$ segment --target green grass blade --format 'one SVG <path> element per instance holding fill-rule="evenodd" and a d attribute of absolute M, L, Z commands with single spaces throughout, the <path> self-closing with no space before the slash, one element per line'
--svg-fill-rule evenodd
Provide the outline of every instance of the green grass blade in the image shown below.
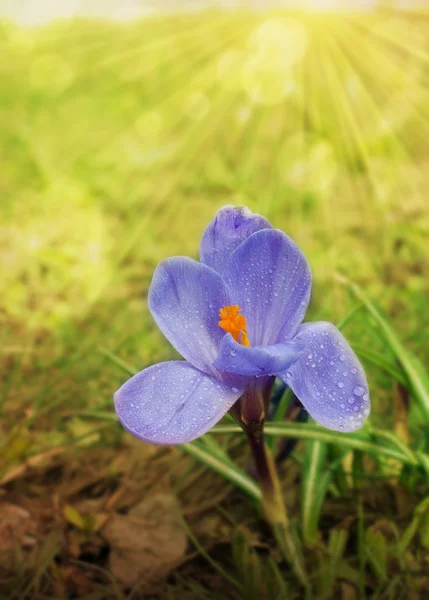
<path fill-rule="evenodd" d="M 317 543 L 318 524 L 320 513 L 329 483 L 331 476 L 331 471 L 324 472 L 324 467 L 327 447 L 326 443 L 318 440 L 309 440 L 306 445 L 306 449 L 304 457 L 303 474 L 303 484 L 301 497 L 302 531 L 305 543 L 311 546 Z"/>
<path fill-rule="evenodd" d="M 214 471 L 219 474 L 239 488 L 248 496 L 259 503 L 261 500 L 261 492 L 257 484 L 247 475 L 237 467 L 226 463 L 217 456 L 210 453 L 197 442 L 189 442 L 180 446 L 184 451 Z"/>
<path fill-rule="evenodd" d="M 134 375 L 139 371 L 135 367 L 124 361 L 112 353 L 108 350 L 104 348 L 100 347 L 98 351 L 105 356 L 114 364 L 119 367 L 130 375 Z"/>
<path fill-rule="evenodd" d="M 284 393 L 282 397 L 274 414 L 273 422 L 282 422 L 284 419 L 286 411 L 290 403 L 293 393 L 289 387 Z"/>
<path fill-rule="evenodd" d="M 301 423 L 265 423 L 265 430 L 268 435 L 272 435 L 283 438 L 294 438 L 304 440 L 312 440 L 335 444 L 351 450 L 356 450 L 373 455 L 377 458 L 383 457 L 397 460 L 405 464 L 409 464 L 415 466 L 421 462 L 416 454 L 410 451 L 405 453 L 399 448 L 390 446 L 373 440 L 369 431 L 354 433 L 342 433 L 322 428 L 321 426 L 313 424 Z M 210 433 L 229 433 L 242 431 L 238 426 L 217 426 L 212 429 Z"/>
<path fill-rule="evenodd" d="M 341 276 L 338 276 L 341 282 L 348 286 L 352 292 L 365 306 L 368 311 L 378 324 L 385 340 L 395 355 L 406 374 L 412 391 L 420 405 L 426 420 L 429 424 L 429 377 L 419 360 L 409 352 L 399 339 L 396 333 L 380 312 L 369 299 L 360 287 Z"/>
<path fill-rule="evenodd" d="M 364 359 L 379 367 L 391 376 L 405 387 L 409 387 L 409 383 L 402 370 L 401 371 L 398 367 L 375 352 L 362 347 L 358 346 L 352 344 L 353 349 L 359 357 Z"/>

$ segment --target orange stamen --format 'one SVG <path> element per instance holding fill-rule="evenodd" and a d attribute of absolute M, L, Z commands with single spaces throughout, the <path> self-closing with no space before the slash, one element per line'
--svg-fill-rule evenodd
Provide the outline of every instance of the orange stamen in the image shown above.
<path fill-rule="evenodd" d="M 242 309 L 237 305 L 233 305 L 229 306 L 226 306 L 220 309 L 219 314 L 221 320 L 217 324 L 227 333 L 231 333 L 235 341 L 245 346 L 250 347 L 247 331 L 246 317 L 242 314 L 240 314 Z"/>

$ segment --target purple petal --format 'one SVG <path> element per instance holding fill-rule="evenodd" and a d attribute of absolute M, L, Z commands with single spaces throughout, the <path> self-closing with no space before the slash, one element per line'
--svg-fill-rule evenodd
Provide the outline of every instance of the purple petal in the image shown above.
<path fill-rule="evenodd" d="M 300 327 L 294 340 L 302 342 L 306 345 L 306 350 L 301 359 L 285 372 L 279 374 L 291 388 L 315 421 L 328 428 L 340 431 L 352 431 L 360 428 L 370 411 L 370 404 L 368 386 L 364 372 L 354 352 L 337 328 L 331 324 L 322 322 L 304 324 Z"/>
<path fill-rule="evenodd" d="M 231 254 L 246 238 L 257 231 L 264 229 L 273 229 L 268 220 L 261 216 L 253 213 L 246 207 L 227 206 L 220 209 L 204 231 L 201 241 L 200 248 L 200 258 L 201 262 L 211 267 L 222 274 L 225 268 Z"/>
<path fill-rule="evenodd" d="M 116 411 L 123 426 L 136 437 L 155 444 L 177 444 L 193 440 L 208 431 L 228 411 L 241 395 L 244 390 L 223 383 L 197 370 L 184 361 L 169 361 L 152 366 L 138 373 L 125 383 L 116 393 L 114 397 Z"/>
<path fill-rule="evenodd" d="M 248 376 L 257 376 L 274 375 L 281 371 L 290 367 L 300 358 L 305 347 L 302 343 L 293 341 L 283 344 L 279 344 L 267 346 L 261 346 L 247 347 L 240 344 L 235 341 L 231 334 L 226 334 L 222 340 L 218 357 L 214 365 L 220 370 L 230 373 Z"/>
<path fill-rule="evenodd" d="M 277 230 L 263 230 L 255 233 L 246 239 L 233 253 L 225 271 L 224 278 L 232 293 L 234 304 L 238 304 L 246 317 L 248 335 L 251 345 L 269 345 L 284 342 L 292 337 L 303 318 L 309 301 L 311 290 L 311 272 L 305 256 L 295 243 L 285 234 Z"/>
<path fill-rule="evenodd" d="M 213 366 L 224 331 L 218 325 L 220 307 L 231 304 L 229 291 L 219 274 L 210 268 L 186 257 L 176 257 L 162 261 L 155 271 L 149 293 L 149 307 L 158 326 L 177 351 L 195 367 L 207 373 L 217 374 Z"/>

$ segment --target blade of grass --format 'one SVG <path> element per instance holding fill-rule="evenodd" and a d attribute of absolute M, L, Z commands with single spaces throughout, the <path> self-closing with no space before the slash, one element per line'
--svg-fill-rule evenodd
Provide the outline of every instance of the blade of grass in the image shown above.
<path fill-rule="evenodd" d="M 180 446 L 183 450 L 194 458 L 198 460 L 214 471 L 219 474 L 239 488 L 248 496 L 252 499 L 260 503 L 261 499 L 261 492 L 258 486 L 253 480 L 237 467 L 225 462 L 218 457 L 209 452 L 199 444 L 195 442 L 188 442 Z"/>
<path fill-rule="evenodd" d="M 134 375 L 139 371 L 135 367 L 124 361 L 112 353 L 108 350 L 102 347 L 98 348 L 99 353 L 105 356 L 113 363 L 129 374 Z"/>
<path fill-rule="evenodd" d="M 366 295 L 361 288 L 341 275 L 337 275 L 338 280 L 348 287 L 352 292 L 365 306 L 368 311 L 376 321 L 383 335 L 385 340 L 395 355 L 406 374 L 412 391 L 421 408 L 427 422 L 429 423 L 429 377 L 419 360 L 413 355 L 408 350 L 401 342 L 396 333 L 388 322 Z"/>
<path fill-rule="evenodd" d="M 303 469 L 303 484 L 301 496 L 302 530 L 305 543 L 310 546 L 317 544 L 318 523 L 321 509 L 331 476 L 331 471 L 324 472 L 324 466 L 327 447 L 326 443 L 318 440 L 309 440 L 306 445 Z"/>
<path fill-rule="evenodd" d="M 409 386 L 408 381 L 403 372 L 395 365 L 385 359 L 378 354 L 372 351 L 357 345 L 352 344 L 353 349 L 359 357 L 365 359 L 379 367 L 394 378 L 398 382 L 407 387 Z"/>
<path fill-rule="evenodd" d="M 342 433 L 324 429 L 316 424 L 284 423 L 265 423 L 265 430 L 267 434 L 285 438 L 295 437 L 299 439 L 306 440 L 324 441 L 328 443 L 337 444 L 344 448 L 355 449 L 373 455 L 377 458 L 381 456 L 395 459 L 403 463 L 417 466 L 420 462 L 418 456 L 410 451 L 406 454 L 400 448 L 392 448 L 372 440 L 369 432 L 353 433 Z M 238 426 L 225 425 L 212 428 L 211 433 L 229 433 L 242 431 Z"/>
<path fill-rule="evenodd" d="M 201 555 L 221 576 L 238 590 L 241 591 L 242 587 L 240 583 L 233 577 L 228 573 L 214 560 L 210 556 L 196 538 L 193 533 L 185 519 L 183 519 L 183 523 L 190 539 L 193 544 Z"/>

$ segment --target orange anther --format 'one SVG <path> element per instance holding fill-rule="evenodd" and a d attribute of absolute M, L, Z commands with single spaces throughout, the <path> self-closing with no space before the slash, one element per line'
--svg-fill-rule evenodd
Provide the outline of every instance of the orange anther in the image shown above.
<path fill-rule="evenodd" d="M 225 332 L 229 333 L 233 336 L 234 340 L 243 345 L 250 347 L 250 343 L 248 338 L 247 331 L 246 317 L 242 314 L 240 314 L 242 309 L 237 305 L 233 305 L 229 306 L 226 306 L 220 309 L 219 314 L 220 318 L 219 325 Z"/>

